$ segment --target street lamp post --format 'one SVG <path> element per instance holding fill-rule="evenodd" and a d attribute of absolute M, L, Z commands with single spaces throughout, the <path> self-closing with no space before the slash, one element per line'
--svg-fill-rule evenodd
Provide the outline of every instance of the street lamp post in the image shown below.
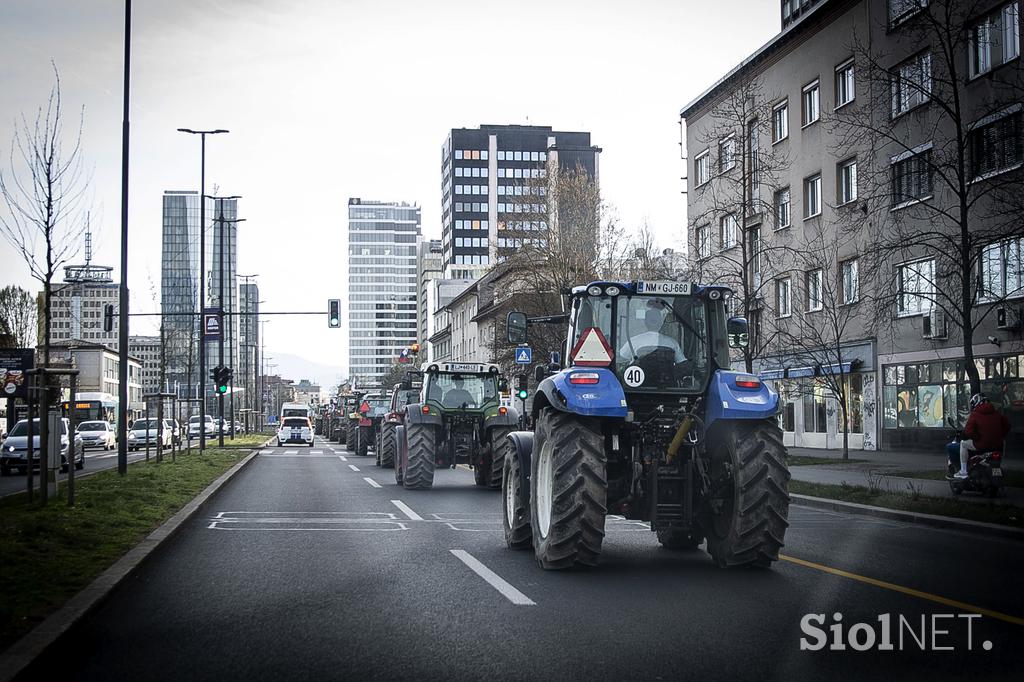
<path fill-rule="evenodd" d="M 205 143 L 206 135 L 222 134 L 230 132 L 224 129 L 204 130 L 194 130 L 186 128 L 177 128 L 178 132 L 199 135 L 201 140 L 201 189 L 199 197 L 200 211 L 199 231 L 200 235 L 200 277 L 199 314 L 200 318 L 199 351 L 199 368 L 200 388 L 205 386 L 206 363 L 205 352 L 205 332 L 202 315 L 202 309 L 206 306 L 205 295 L 205 162 Z M 205 427 L 206 404 L 205 399 L 206 393 L 205 388 L 201 388 L 200 422 L 204 427 L 200 429 L 200 452 L 205 451 Z"/>
<path fill-rule="evenodd" d="M 126 0 L 125 7 L 123 97 L 122 154 L 120 261 L 120 269 L 118 329 L 119 346 L 118 351 L 119 382 L 118 393 L 117 434 L 118 449 L 117 460 L 117 470 L 120 475 L 127 475 L 128 456 L 127 443 L 128 375 L 129 370 L 128 335 L 128 234 L 129 142 L 130 35 L 131 31 L 131 0 Z M 31 483 L 31 465 L 29 471 L 29 480 Z"/>

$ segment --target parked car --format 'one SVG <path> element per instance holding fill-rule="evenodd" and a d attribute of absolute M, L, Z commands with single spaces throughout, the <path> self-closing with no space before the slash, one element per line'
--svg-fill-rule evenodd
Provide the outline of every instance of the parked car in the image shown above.
<path fill-rule="evenodd" d="M 17 469 L 21 473 L 27 473 L 28 461 L 27 454 L 28 436 L 28 423 L 25 419 L 18 421 L 0 447 L 0 475 L 9 475 L 12 469 Z M 61 471 L 65 471 L 67 467 L 68 433 L 70 424 L 68 419 L 64 418 L 61 421 Z M 32 466 L 38 469 L 40 461 L 39 446 L 40 442 L 39 431 L 40 425 L 38 419 L 33 419 L 33 448 Z M 84 469 L 85 460 L 83 442 L 79 434 L 75 432 L 75 469 Z"/>
<path fill-rule="evenodd" d="M 204 422 L 199 415 L 194 415 L 189 418 L 188 432 L 189 438 L 198 438 L 204 430 L 207 437 L 216 435 L 216 424 L 212 415 L 206 414 Z"/>
<path fill-rule="evenodd" d="M 161 425 L 158 419 L 138 419 L 133 424 L 128 433 L 128 450 L 138 450 L 148 445 L 155 446 L 161 441 L 164 447 L 171 447 L 172 431 L 165 425 Z"/>
<path fill-rule="evenodd" d="M 171 437 L 174 445 L 180 445 L 182 441 L 182 432 L 181 427 L 178 421 L 174 419 L 165 419 L 164 422 L 167 428 L 171 430 Z"/>
<path fill-rule="evenodd" d="M 280 428 L 277 433 L 277 445 L 279 447 L 286 443 L 296 442 L 306 444 L 312 448 L 314 444 L 314 437 L 311 423 L 308 417 L 286 417 L 283 420 Z"/>
<path fill-rule="evenodd" d="M 81 437 L 84 448 L 99 448 L 105 450 L 112 450 L 116 448 L 116 433 L 114 427 L 109 421 L 95 420 L 83 422 L 77 426 L 76 433 Z"/>

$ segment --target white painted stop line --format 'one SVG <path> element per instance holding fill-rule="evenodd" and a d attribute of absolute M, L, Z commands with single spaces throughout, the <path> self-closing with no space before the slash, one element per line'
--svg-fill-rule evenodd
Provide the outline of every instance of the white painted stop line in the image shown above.
<path fill-rule="evenodd" d="M 458 549 L 453 549 L 449 551 L 515 605 L 536 605 L 536 603 L 464 550 Z"/>
<path fill-rule="evenodd" d="M 376 488 L 381 488 L 382 486 L 377 482 L 373 479 L 369 477 L 364 477 L 364 481 L 365 481 L 373 487 Z"/>

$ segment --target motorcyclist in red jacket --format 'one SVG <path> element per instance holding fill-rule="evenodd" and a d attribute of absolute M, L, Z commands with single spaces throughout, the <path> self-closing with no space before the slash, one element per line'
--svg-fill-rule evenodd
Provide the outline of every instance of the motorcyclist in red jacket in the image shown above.
<path fill-rule="evenodd" d="M 971 412 L 964 429 L 965 438 L 960 442 L 960 471 L 955 474 L 955 478 L 967 478 L 967 465 L 970 451 L 989 451 L 1002 449 L 1004 440 L 1010 429 L 1010 424 L 1008 419 L 997 411 L 990 401 L 981 393 L 972 396 L 970 402 Z"/>

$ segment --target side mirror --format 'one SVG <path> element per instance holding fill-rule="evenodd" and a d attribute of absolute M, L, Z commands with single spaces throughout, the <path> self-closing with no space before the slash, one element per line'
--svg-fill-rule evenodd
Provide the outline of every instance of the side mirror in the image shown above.
<path fill-rule="evenodd" d="M 510 344 L 517 345 L 527 343 L 527 318 L 525 313 L 519 312 L 509 312 L 507 318 L 507 337 Z"/>
<path fill-rule="evenodd" d="M 508 392 L 509 388 L 508 380 L 503 377 L 498 380 L 498 388 L 501 393 Z"/>
<path fill-rule="evenodd" d="M 560 353 L 557 351 L 552 351 L 549 356 L 549 368 L 551 372 L 556 372 L 561 369 L 561 362 Z"/>
<path fill-rule="evenodd" d="M 749 327 L 747 319 L 743 317 L 732 317 L 727 320 L 727 335 L 730 348 L 746 348 L 749 344 Z"/>

